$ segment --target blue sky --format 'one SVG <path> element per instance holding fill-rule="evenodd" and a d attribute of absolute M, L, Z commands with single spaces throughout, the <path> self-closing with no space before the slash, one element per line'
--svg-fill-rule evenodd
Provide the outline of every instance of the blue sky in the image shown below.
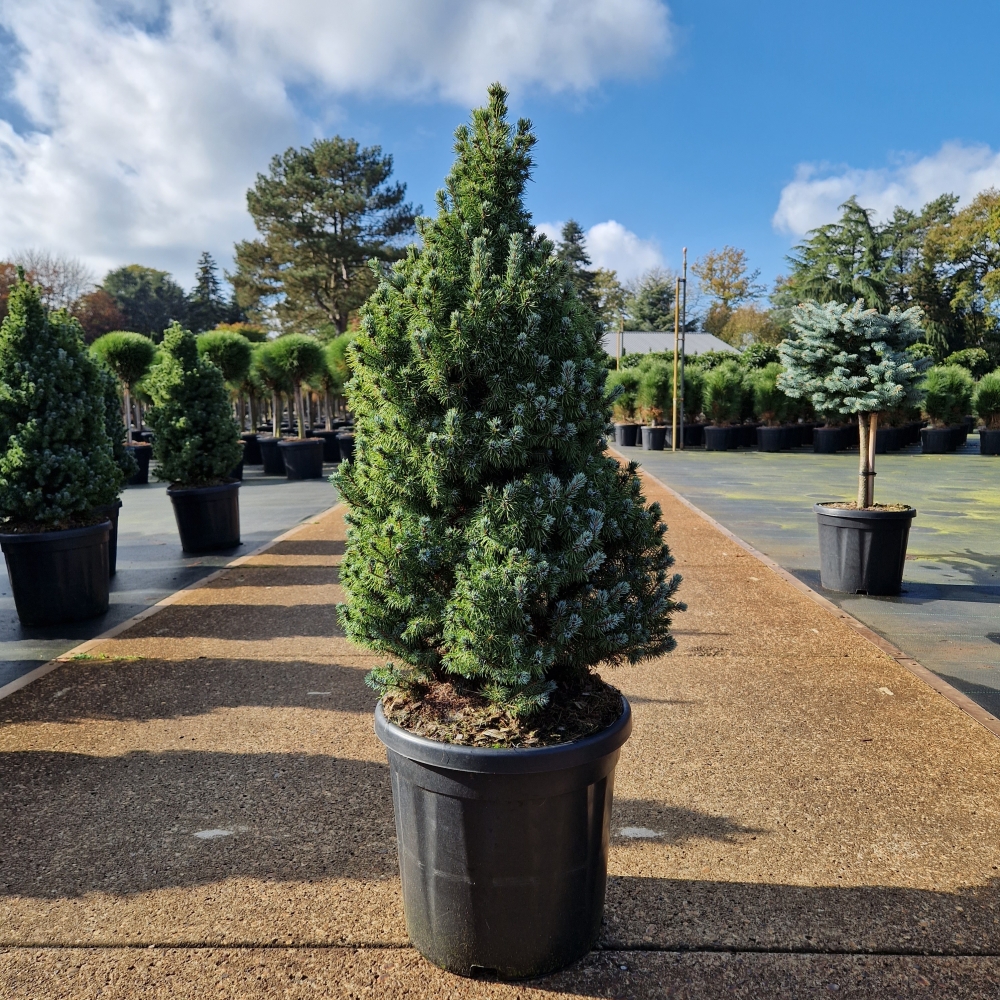
<path fill-rule="evenodd" d="M 397 175 L 428 211 L 451 160 L 451 133 L 493 77 L 510 83 L 514 113 L 529 115 L 538 131 L 537 168 L 528 201 L 538 223 L 557 224 L 572 215 L 589 231 L 595 258 L 628 276 L 655 262 L 677 267 L 684 244 L 692 258 L 727 243 L 743 247 L 770 284 L 799 233 L 836 215 L 836 206 L 852 193 L 883 213 L 899 202 L 914 207 L 948 189 L 966 198 L 1000 180 L 995 83 L 1000 4 L 848 1 L 838 3 L 623 0 L 390 0 L 374 6 L 301 0 L 276 5 L 260 0 L 37 0 L 29 13 L 0 0 L 0 41 L 7 70 L 0 80 L 0 181 L 9 195 L 0 225 L 0 251 L 39 247 L 80 257 L 95 270 L 134 260 L 168 268 L 189 283 L 198 251 L 207 247 L 226 263 L 233 241 L 253 232 L 242 205 L 246 186 L 274 151 L 336 131 L 393 152 Z"/>

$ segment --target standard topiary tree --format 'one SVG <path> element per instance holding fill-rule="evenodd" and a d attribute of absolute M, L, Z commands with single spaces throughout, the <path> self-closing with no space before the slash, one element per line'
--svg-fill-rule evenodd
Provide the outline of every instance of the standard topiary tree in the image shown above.
<path fill-rule="evenodd" d="M 924 395 L 923 409 L 935 427 L 951 427 L 961 424 L 971 409 L 974 386 L 973 378 L 967 369 L 956 364 L 931 367 L 927 372 L 921 387 Z"/>
<path fill-rule="evenodd" d="M 505 90 L 494 84 L 487 107 L 474 111 L 472 125 L 456 130 L 457 159 L 438 198 L 438 217 L 420 221 L 422 248 L 409 247 L 406 258 L 383 277 L 364 310 L 347 393 L 357 432 L 355 459 L 342 466 L 336 480 L 350 507 L 348 541 L 341 576 L 349 598 L 339 611 L 349 637 L 391 658 L 368 676 L 371 684 L 397 704 L 415 709 L 423 692 L 440 684 L 453 687 L 457 706 L 486 702 L 514 725 L 552 700 L 574 714 L 573 698 L 598 664 L 641 660 L 673 648 L 670 625 L 679 577 L 667 575 L 672 562 L 657 504 L 646 506 L 634 465 L 624 469 L 604 453 L 611 404 L 604 386 L 607 370 L 594 318 L 576 297 L 570 272 L 554 257 L 552 243 L 536 234 L 522 200 L 532 164 L 530 122 L 507 123 Z M 520 738 L 479 733 L 489 742 Z"/>
<path fill-rule="evenodd" d="M 127 331 L 114 331 L 99 337 L 90 348 L 115 375 L 122 385 L 125 411 L 126 439 L 128 444 L 132 443 L 132 424 L 131 393 L 136 384 L 146 375 L 153 361 L 156 347 L 151 339 L 141 334 Z"/>
<path fill-rule="evenodd" d="M 197 346 L 199 355 L 214 364 L 222 373 L 224 381 L 231 386 L 238 386 L 246 377 L 250 368 L 252 351 L 250 341 L 239 333 L 218 330 L 214 330 L 197 336 Z"/>
<path fill-rule="evenodd" d="M 250 378 L 261 386 L 266 393 L 270 394 L 272 407 L 272 432 L 274 437 L 280 439 L 283 407 L 282 396 L 292 394 L 292 386 L 284 372 L 271 363 L 270 358 L 271 341 L 255 345 L 252 352 Z"/>
<path fill-rule="evenodd" d="M 293 394 L 298 435 L 300 439 L 305 438 L 305 424 L 301 390 L 302 383 L 308 381 L 321 371 L 326 363 L 322 347 L 315 338 L 298 334 L 288 334 L 268 343 L 258 354 L 261 366 L 268 369 L 275 381 L 290 385 Z"/>
<path fill-rule="evenodd" d="M 916 357 L 906 349 L 922 337 L 920 309 L 913 307 L 904 312 L 894 307 L 886 314 L 867 308 L 860 300 L 852 306 L 834 302 L 823 304 L 806 302 L 792 309 L 792 325 L 798 338 L 781 342 L 780 351 L 785 369 L 778 384 L 789 397 L 808 400 L 819 413 L 858 414 L 860 456 L 857 507 L 863 510 L 874 505 L 875 445 L 878 413 L 918 401 L 921 375 L 930 364 L 929 359 Z"/>
<path fill-rule="evenodd" d="M 995 371 L 984 375 L 977 385 L 974 393 L 973 406 L 975 414 L 983 421 L 988 430 L 1000 430 L 1000 368 Z"/>
<path fill-rule="evenodd" d="M 228 393 L 220 369 L 199 357 L 195 335 L 175 323 L 165 333 L 163 343 L 166 358 L 154 367 L 146 381 L 153 404 L 149 419 L 154 432 L 154 455 L 159 463 L 157 478 L 186 487 L 210 486 L 223 482 L 240 459 L 241 450 L 238 427 L 232 415 Z"/>
<path fill-rule="evenodd" d="M 92 509 L 115 501 L 124 479 L 114 460 L 112 442 L 106 430 L 105 387 L 99 367 L 84 346 L 80 324 L 63 311 L 48 313 L 37 290 L 21 278 L 9 296 L 8 314 L 0 328 L 0 512 L 5 531 L 57 530 L 88 523 Z"/>

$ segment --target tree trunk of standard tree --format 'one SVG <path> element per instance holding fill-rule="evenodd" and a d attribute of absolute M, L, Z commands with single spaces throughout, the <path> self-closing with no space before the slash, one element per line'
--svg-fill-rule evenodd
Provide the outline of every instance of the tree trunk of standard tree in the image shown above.
<path fill-rule="evenodd" d="M 273 414 L 272 419 L 273 431 L 273 435 L 276 439 L 281 437 L 281 430 L 282 410 L 279 404 L 279 394 L 276 392 L 272 394 L 272 408 Z"/>
<path fill-rule="evenodd" d="M 129 386 L 126 383 L 123 387 L 123 396 L 126 430 L 126 442 L 129 446 L 133 443 L 132 430 L 132 412 L 130 392 Z"/>
<path fill-rule="evenodd" d="M 305 438 L 305 421 L 303 391 L 301 384 L 295 384 L 294 389 L 295 421 L 299 439 Z"/>
<path fill-rule="evenodd" d="M 857 505 L 859 509 L 866 509 L 872 506 L 874 502 L 875 452 L 877 429 L 878 413 L 858 413 L 859 429 L 859 479 Z"/>

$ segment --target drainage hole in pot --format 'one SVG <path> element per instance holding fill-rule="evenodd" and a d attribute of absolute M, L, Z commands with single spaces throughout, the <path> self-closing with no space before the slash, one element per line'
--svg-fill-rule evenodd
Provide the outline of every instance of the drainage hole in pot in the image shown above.
<path fill-rule="evenodd" d="M 494 980 L 499 978 L 497 969 L 476 965 L 470 965 L 470 977 L 475 979 Z"/>

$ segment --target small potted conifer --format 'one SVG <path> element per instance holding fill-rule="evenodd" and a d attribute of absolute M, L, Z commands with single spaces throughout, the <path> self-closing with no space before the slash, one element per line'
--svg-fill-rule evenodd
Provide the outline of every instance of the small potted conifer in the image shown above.
<path fill-rule="evenodd" d="M 746 392 L 744 374 L 736 362 L 727 359 L 705 371 L 702 392 L 702 407 L 711 424 L 704 429 L 705 450 L 730 450 L 738 447 L 740 443 L 739 423 L 743 410 Z"/>
<path fill-rule="evenodd" d="M 858 302 L 849 308 L 846 304 L 806 302 L 792 309 L 792 325 L 798 337 L 784 341 L 779 348 L 785 368 L 778 385 L 793 399 L 806 399 L 821 413 L 857 414 L 859 434 L 859 483 L 855 502 L 829 502 L 813 505 L 818 519 L 822 587 L 839 592 L 893 595 L 900 591 L 910 524 L 917 511 L 906 504 L 874 504 L 875 448 L 879 414 L 918 400 L 921 374 L 930 362 L 905 351 L 921 336 L 920 309 L 892 309 L 885 315 Z"/>
<path fill-rule="evenodd" d="M 664 421 L 665 413 L 672 408 L 673 376 L 672 366 L 660 357 L 649 361 L 644 360 L 638 367 L 639 381 L 635 396 L 636 409 L 643 419 L 643 425 L 641 430 L 643 450 L 663 450 L 667 439 L 668 428 Z"/>
<path fill-rule="evenodd" d="M 114 331 L 98 337 L 91 346 L 91 350 L 118 379 L 122 389 L 125 427 L 126 425 L 126 446 L 132 454 L 137 464 L 136 472 L 128 481 L 130 485 L 144 485 L 148 483 L 148 474 L 152 448 L 148 443 L 133 441 L 133 390 L 148 372 L 153 361 L 156 347 L 151 339 L 141 334 L 127 331 Z"/>
<path fill-rule="evenodd" d="M 615 436 L 615 444 L 620 447 L 637 445 L 638 425 L 636 418 L 636 395 L 639 387 L 640 377 L 637 368 L 621 368 L 610 372 L 607 379 L 608 388 L 614 392 L 613 413 Z"/>
<path fill-rule="evenodd" d="M 414 945 L 433 962 L 457 973 L 528 977 L 563 966 L 586 953 L 598 934 L 603 906 L 614 768 L 631 726 L 629 705 L 593 668 L 660 654 L 674 645 L 669 629 L 677 587 L 658 506 L 645 503 L 634 465 L 623 469 L 605 452 L 610 415 L 606 364 L 593 314 L 578 298 L 569 271 L 547 239 L 536 233 L 523 203 L 534 141 L 529 122 L 507 123 L 505 90 L 493 84 L 488 105 L 456 132 L 456 159 L 434 219 L 420 220 L 421 242 L 382 279 L 363 311 L 347 394 L 357 430 L 355 459 L 338 471 L 337 482 L 349 506 L 347 547 L 341 574 L 349 598 L 339 611 L 348 636 L 390 658 L 369 676 L 380 695 L 375 730 L 389 752 L 406 924 Z"/>
<path fill-rule="evenodd" d="M 926 373 L 922 388 L 924 396 L 923 409 L 931 422 L 931 426 L 921 429 L 922 452 L 932 454 L 942 454 L 954 451 L 965 442 L 967 431 L 965 418 L 971 407 L 974 385 L 973 378 L 966 368 L 956 364 L 931 367 Z"/>
<path fill-rule="evenodd" d="M 753 396 L 754 412 L 761 425 L 756 428 L 758 450 L 764 452 L 776 452 L 789 449 L 799 442 L 793 441 L 791 430 L 786 424 L 790 409 L 788 398 L 778 385 L 778 379 L 783 369 L 779 362 L 771 362 L 760 368 L 751 370 L 748 375 L 748 380 Z"/>
<path fill-rule="evenodd" d="M 322 347 L 314 337 L 298 334 L 287 334 L 267 343 L 259 354 L 261 366 L 270 371 L 272 378 L 291 387 L 297 438 L 279 439 L 278 445 L 284 462 L 286 474 L 289 479 L 310 479 L 322 477 L 324 447 L 322 439 L 308 437 L 306 433 L 302 385 L 322 370 L 326 362 Z"/>
<path fill-rule="evenodd" d="M 172 484 L 166 489 L 172 503 L 183 550 L 192 553 L 237 547 L 240 541 L 238 483 L 228 475 L 239 460 L 241 451 L 238 427 L 232 415 L 230 398 L 220 369 L 199 355 L 195 336 L 175 323 L 165 333 L 163 343 L 165 358 L 153 368 L 147 380 L 153 404 L 149 419 L 155 433 L 154 453 L 158 462 L 157 477 Z"/>
<path fill-rule="evenodd" d="M 973 408 L 976 415 L 984 424 L 979 430 L 980 438 L 980 453 L 984 455 L 1000 455 L 1000 368 L 995 371 L 984 375 L 976 386 L 973 402 Z"/>
<path fill-rule="evenodd" d="M 85 348 L 79 323 L 64 312 L 48 313 L 36 288 L 23 281 L 23 272 L 8 299 L 8 314 L 0 328 L 0 546 L 4 552 L 18 617 L 24 625 L 49 625 L 91 618 L 108 611 L 110 518 L 99 510 L 115 501 L 123 481 L 106 428 L 105 381 L 98 363 Z"/>

